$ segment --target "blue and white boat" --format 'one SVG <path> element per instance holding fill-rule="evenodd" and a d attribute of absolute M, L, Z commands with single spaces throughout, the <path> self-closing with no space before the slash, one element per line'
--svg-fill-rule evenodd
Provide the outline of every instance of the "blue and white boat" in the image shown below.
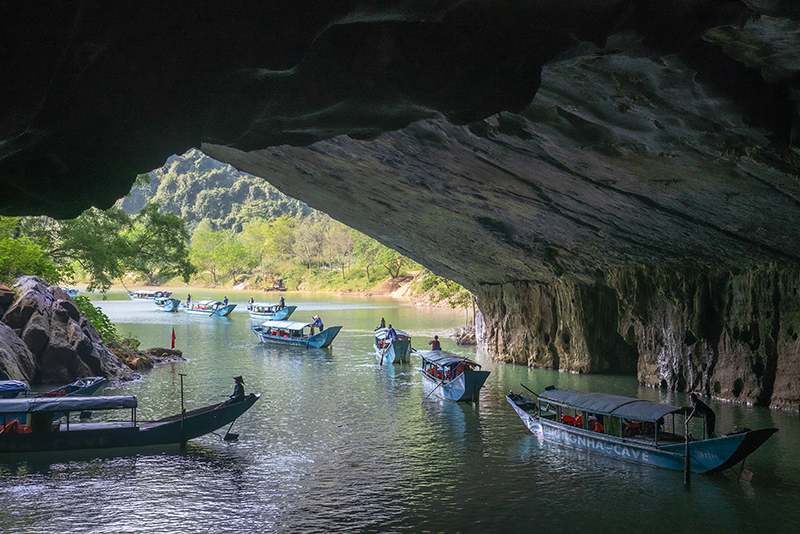
<path fill-rule="evenodd" d="M 128 293 L 129 298 L 133 300 L 152 300 L 156 298 L 160 298 L 171 297 L 172 292 L 167 291 L 155 290 L 136 290 Z"/>
<path fill-rule="evenodd" d="M 0 398 L 8 399 L 17 397 L 20 393 L 24 393 L 30 391 L 29 386 L 25 382 L 17 380 L 2 380 L 0 383 Z"/>
<path fill-rule="evenodd" d="M 313 323 L 292 321 L 266 321 L 260 325 L 250 327 L 262 343 L 271 343 L 293 345 L 308 348 L 325 348 L 329 346 L 342 328 L 341 326 L 333 326 L 312 335 L 304 329 L 311 327 Z"/>
<path fill-rule="evenodd" d="M 411 338 L 407 333 L 395 328 L 396 340 L 389 335 L 389 329 L 385 327 L 375 329 L 374 336 L 375 337 L 373 347 L 376 353 L 376 356 L 382 366 L 385 363 L 407 363 L 410 361 L 411 344 Z"/>
<path fill-rule="evenodd" d="M 219 317 L 227 317 L 235 308 L 237 304 L 224 304 L 223 302 L 212 300 L 202 300 L 200 301 L 191 301 L 187 307 L 186 303 L 180 303 L 180 308 L 187 313 L 192 314 Z"/>
<path fill-rule="evenodd" d="M 530 431 L 544 440 L 630 462 L 684 472 L 687 446 L 691 473 L 712 473 L 728 469 L 742 462 L 779 429 L 773 428 L 757 430 L 742 429 L 720 437 L 686 438 L 686 420 L 691 409 L 651 402 L 639 399 L 601 393 L 591 393 L 550 387 L 533 399 L 511 392 L 506 398 Z M 683 430 L 682 436 L 677 430 Z"/>
<path fill-rule="evenodd" d="M 478 401 L 479 392 L 485 383 L 490 373 L 489 371 L 483 371 L 478 363 L 461 356 L 446 351 L 438 350 L 436 351 L 416 351 L 415 354 L 421 355 L 422 363 L 420 371 L 423 378 L 423 386 L 426 398 L 432 394 L 449 401 Z"/>
<path fill-rule="evenodd" d="M 297 308 L 297 306 L 284 306 L 282 307 L 278 304 L 254 303 L 250 303 L 247 308 L 250 317 L 266 320 L 288 320 L 291 315 Z"/>
<path fill-rule="evenodd" d="M 66 287 L 61 288 L 71 297 L 73 298 L 77 296 L 79 292 L 79 288 Z"/>
<path fill-rule="evenodd" d="M 172 312 L 178 312 L 181 302 L 180 300 L 172 297 L 160 297 L 154 299 L 154 303 L 159 311 Z"/>

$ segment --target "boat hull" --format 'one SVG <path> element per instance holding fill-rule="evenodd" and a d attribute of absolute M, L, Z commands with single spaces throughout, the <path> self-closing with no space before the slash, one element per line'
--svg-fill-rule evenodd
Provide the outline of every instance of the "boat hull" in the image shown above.
<path fill-rule="evenodd" d="M 410 354 L 411 340 L 394 340 L 389 342 L 388 347 L 382 348 L 376 344 L 373 347 L 376 353 L 377 360 L 382 364 L 387 363 L 391 364 L 396 363 L 409 363 L 410 359 Z"/>
<path fill-rule="evenodd" d="M 178 299 L 173 298 L 158 298 L 154 299 L 157 310 L 167 312 L 177 312 L 179 308 L 181 301 Z"/>
<path fill-rule="evenodd" d="M 260 326 L 253 326 L 252 330 L 262 343 L 273 344 L 290 345 L 308 348 L 326 348 L 330 346 L 332 342 L 338 334 L 342 327 L 338 326 L 330 327 L 312 336 L 296 337 L 286 337 L 268 334 L 263 331 Z"/>
<path fill-rule="evenodd" d="M 295 310 L 296 310 L 297 306 L 287 306 L 282 309 L 275 312 L 261 312 L 255 311 L 248 309 L 249 317 L 267 320 L 287 320 Z"/>
<path fill-rule="evenodd" d="M 77 423 L 67 430 L 63 423 L 60 430 L 48 432 L 17 434 L 0 434 L 0 453 L 23 453 L 96 449 L 139 447 L 182 443 L 212 432 L 230 424 L 250 408 L 259 399 L 259 395 L 252 394 L 240 402 L 229 404 L 223 403 L 186 413 L 184 419 L 179 415 L 151 423 L 141 423 L 136 426 L 133 422 L 97 423 Z"/>
<path fill-rule="evenodd" d="M 474 401 L 478 400 L 480 390 L 486 381 L 490 373 L 489 371 L 470 370 L 461 373 L 450 381 L 432 378 L 422 371 L 419 371 L 423 378 L 423 389 L 426 395 L 434 395 L 442 399 L 455 402 L 462 401 Z"/>
<path fill-rule="evenodd" d="M 629 462 L 683 472 L 685 467 L 684 442 L 658 446 L 633 439 L 621 438 L 567 425 L 530 413 L 508 395 L 508 400 L 528 429 L 543 440 Z M 742 460 L 771 436 L 777 429 L 772 428 L 746 432 L 706 440 L 689 442 L 690 470 L 695 473 L 711 473 L 731 467 Z"/>

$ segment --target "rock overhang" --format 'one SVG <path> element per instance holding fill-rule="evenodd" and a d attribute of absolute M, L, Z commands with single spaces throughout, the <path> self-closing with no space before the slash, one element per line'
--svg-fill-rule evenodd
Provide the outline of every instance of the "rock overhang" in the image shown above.
<path fill-rule="evenodd" d="M 168 156 L 202 144 L 205 153 L 251 173 L 469 287 L 522 280 L 543 281 L 563 276 L 586 281 L 608 266 L 656 263 L 743 264 L 766 261 L 797 262 L 797 142 L 799 15 L 792 2 L 779 0 L 642 2 L 583 2 L 271 2 L 268 7 L 196 3 L 191 10 L 145 2 L 67 6 L 44 14 L 15 3 L 7 4 L 3 42 L 4 117 L 0 122 L 0 181 L 4 186 L 0 213 L 73 216 L 90 205 L 106 207 L 127 192 L 136 175 L 161 165 Z"/>

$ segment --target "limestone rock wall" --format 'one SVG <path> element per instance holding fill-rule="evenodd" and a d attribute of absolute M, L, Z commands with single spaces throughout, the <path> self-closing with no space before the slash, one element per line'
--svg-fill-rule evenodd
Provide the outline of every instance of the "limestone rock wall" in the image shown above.
<path fill-rule="evenodd" d="M 0 378 L 25 380 L 30 383 L 47 384 L 66 383 L 85 376 L 104 376 L 111 379 L 132 378 L 133 374 L 103 342 L 97 331 L 79 311 L 67 294 L 57 286 L 49 286 L 41 279 L 34 277 L 23 277 L 18 279 L 14 288 L 19 296 L 6 308 L 0 306 Z"/>
<path fill-rule="evenodd" d="M 800 270 L 774 265 L 738 271 L 640 268 L 614 271 L 590 284 L 561 281 L 537 284 L 523 283 L 482 286 L 478 294 L 482 314 L 480 342 L 501 361 L 572 372 L 635 373 L 642 384 L 680 391 L 696 390 L 722 399 L 790 409 L 800 409 Z"/>

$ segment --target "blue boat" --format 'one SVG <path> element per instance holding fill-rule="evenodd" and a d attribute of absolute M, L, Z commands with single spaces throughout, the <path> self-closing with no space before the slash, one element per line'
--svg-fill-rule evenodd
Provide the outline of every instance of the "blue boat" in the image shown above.
<path fill-rule="evenodd" d="M 73 298 L 77 296 L 79 292 L 78 288 L 65 287 L 63 288 L 62 288 L 69 296 Z"/>
<path fill-rule="evenodd" d="M 152 422 L 139 421 L 136 416 L 137 400 L 135 396 L 85 397 L 44 397 L 0 400 L 0 453 L 22 453 L 92 449 L 124 448 L 184 443 L 188 440 L 210 433 L 231 424 L 256 402 L 261 395 L 251 394 L 238 402 L 228 401 L 181 413 Z M 102 410 L 130 410 L 130 419 L 92 422 L 71 422 L 70 414 Z M 6 414 L 26 413 L 26 424 L 22 424 L 17 420 L 5 421 Z M 66 420 L 54 422 L 53 414 L 65 414 Z M 235 439 L 236 435 L 227 433 L 225 440 Z"/>
<path fill-rule="evenodd" d="M 47 392 L 36 395 L 39 397 L 76 396 L 91 396 L 98 390 L 107 383 L 106 377 L 89 377 L 81 378 L 71 383 L 61 387 L 53 389 Z"/>
<path fill-rule="evenodd" d="M 307 322 L 287 321 L 266 321 L 260 325 L 250 327 L 262 343 L 271 343 L 293 345 L 308 348 L 325 348 L 329 346 L 342 328 L 341 326 L 333 326 L 314 334 L 305 331 L 313 325 Z"/>
<path fill-rule="evenodd" d="M 478 363 L 461 356 L 446 351 L 438 350 L 436 351 L 416 351 L 415 353 L 421 356 L 422 362 L 420 372 L 423 378 L 423 387 L 426 395 L 423 399 L 435 394 L 442 399 L 450 401 L 477 401 L 480 390 L 489 376 L 490 371 L 483 371 Z"/>
<path fill-rule="evenodd" d="M 411 339 L 408 334 L 400 330 L 394 329 L 398 339 L 391 339 L 388 332 L 388 328 L 375 328 L 374 335 L 375 338 L 373 346 L 380 364 L 387 363 L 407 363 L 410 361 L 411 344 Z"/>
<path fill-rule="evenodd" d="M 687 444 L 691 473 L 712 473 L 724 470 L 741 463 L 779 429 L 773 428 L 755 430 L 743 429 L 718 437 L 709 437 L 704 434 L 702 439 L 695 439 L 685 431 L 690 409 L 621 396 L 549 387 L 534 399 L 511 392 L 506 398 L 530 431 L 544 440 L 630 462 L 684 472 Z M 685 430 L 682 436 L 675 429 Z"/>
<path fill-rule="evenodd" d="M 154 290 L 136 290 L 127 294 L 131 300 L 152 300 L 156 298 L 161 298 L 170 297 L 172 293 L 168 291 Z"/>
<path fill-rule="evenodd" d="M 184 303 L 180 303 L 180 308 L 185 312 L 190 314 L 219 317 L 227 317 L 235 308 L 237 304 L 223 304 L 223 302 L 211 300 L 202 300 L 200 301 L 192 301 L 188 306 Z"/>
<path fill-rule="evenodd" d="M 30 391 L 29 387 L 25 382 L 17 380 L 2 380 L 0 383 L 0 399 L 8 399 L 17 397 L 21 393 Z"/>
<path fill-rule="evenodd" d="M 250 317 L 265 320 L 287 320 L 297 308 L 297 306 L 284 306 L 282 307 L 278 304 L 254 303 L 250 303 L 247 308 Z"/>
<path fill-rule="evenodd" d="M 159 311 L 172 312 L 177 312 L 180 306 L 181 302 L 180 300 L 175 298 L 169 297 L 160 297 L 154 299 L 154 303 Z"/>

